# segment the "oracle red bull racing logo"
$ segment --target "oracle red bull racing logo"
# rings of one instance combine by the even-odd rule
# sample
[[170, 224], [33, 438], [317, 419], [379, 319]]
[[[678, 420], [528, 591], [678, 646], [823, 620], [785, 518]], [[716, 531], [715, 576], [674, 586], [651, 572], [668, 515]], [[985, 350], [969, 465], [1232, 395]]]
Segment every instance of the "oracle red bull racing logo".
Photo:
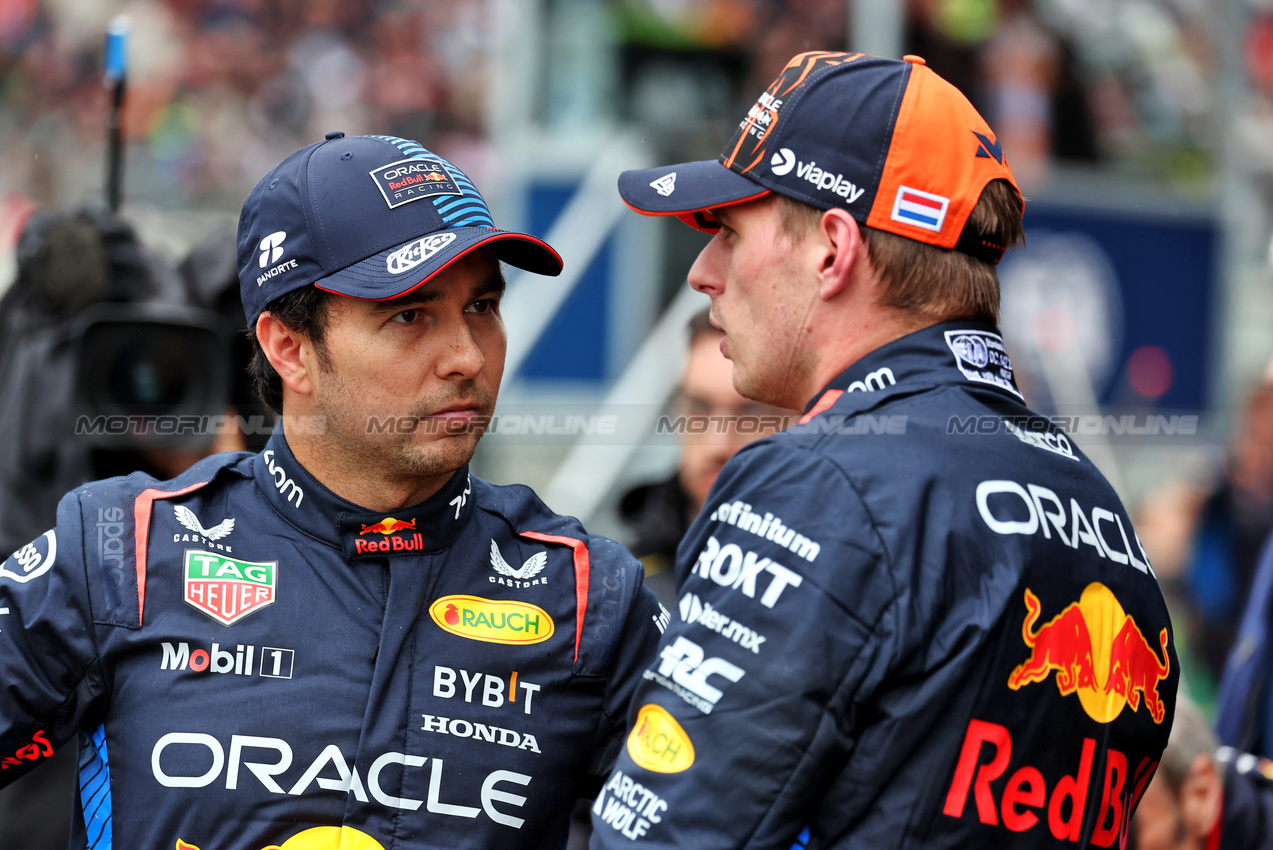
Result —
[[1084, 711], [1100, 724], [1114, 721], [1126, 705], [1136, 712], [1143, 701], [1155, 724], [1162, 722], [1166, 713], [1157, 686], [1170, 672], [1167, 628], [1162, 628], [1158, 634], [1161, 657], [1150, 645], [1131, 616], [1126, 614], [1114, 594], [1104, 585], [1096, 581], [1085, 588], [1079, 598], [1035, 630], [1042, 606], [1038, 598], [1027, 588], [1024, 595], [1027, 614], [1022, 626], [1022, 638], [1031, 651], [1030, 657], [1013, 669], [1006, 684], [1015, 691], [1029, 684], [1043, 682], [1055, 671], [1057, 688], [1062, 696], [1077, 695]]

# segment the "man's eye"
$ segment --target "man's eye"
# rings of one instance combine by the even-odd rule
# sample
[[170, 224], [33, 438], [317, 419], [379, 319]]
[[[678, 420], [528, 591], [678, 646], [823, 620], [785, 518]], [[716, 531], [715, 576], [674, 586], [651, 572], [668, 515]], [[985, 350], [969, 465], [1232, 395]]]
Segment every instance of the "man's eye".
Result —
[[495, 311], [497, 304], [496, 299], [480, 299], [470, 304], [466, 311], [479, 314], [487, 314]]
[[392, 321], [408, 324], [415, 322], [421, 312], [417, 309], [408, 309], [397, 314], [393, 317]]

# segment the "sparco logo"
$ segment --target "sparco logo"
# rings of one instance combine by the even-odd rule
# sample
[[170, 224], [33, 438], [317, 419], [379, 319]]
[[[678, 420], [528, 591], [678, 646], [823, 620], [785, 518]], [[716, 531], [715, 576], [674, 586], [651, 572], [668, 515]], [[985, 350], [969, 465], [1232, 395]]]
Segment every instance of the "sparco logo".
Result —
[[[232, 734], [227, 748], [211, 734], [191, 732], [170, 732], [160, 737], [153, 747], [151, 758], [152, 776], [165, 788], [201, 788], [210, 786], [224, 774], [224, 788], [229, 791], [239, 791], [255, 785], [252, 776], [269, 795], [302, 795], [317, 784], [318, 790], [350, 795], [363, 804], [373, 800], [388, 808], [415, 811], [423, 807], [432, 814], [472, 819], [484, 814], [497, 824], [520, 829], [525, 821], [499, 809], [524, 807], [527, 797], [497, 788], [504, 783], [529, 787], [532, 776], [507, 770], [493, 770], [482, 780], [477, 800], [482, 808], [455, 803], [458, 793], [453, 786], [448, 793], [443, 759], [394, 752], [383, 753], [362, 768], [345, 757], [335, 743], [326, 746], [286, 789], [278, 780], [289, 774], [296, 775], [292, 745], [280, 738]], [[391, 788], [425, 784], [423, 780], [411, 782], [398, 778], [408, 769], [421, 768], [429, 763], [428, 800], [392, 796], [381, 787], [380, 774], [393, 764]], [[193, 770], [207, 768], [202, 774], [168, 773], [189, 765], [200, 765]], [[319, 745], [306, 741], [305, 749]]]
[[221, 649], [220, 643], [212, 642], [210, 651], [199, 648], [192, 650], [187, 642], [174, 643], [162, 642], [161, 670], [205, 672], [246, 676], [257, 675], [269, 678], [292, 679], [295, 650], [271, 647], [260, 647], [238, 644], [233, 651]]
[[275, 486], [279, 493], [290, 503], [295, 496], [295, 506], [299, 507], [303, 499], [304, 493], [294, 480], [289, 477], [281, 465], [274, 462], [274, 450], [266, 450], [262, 455], [273, 478]]

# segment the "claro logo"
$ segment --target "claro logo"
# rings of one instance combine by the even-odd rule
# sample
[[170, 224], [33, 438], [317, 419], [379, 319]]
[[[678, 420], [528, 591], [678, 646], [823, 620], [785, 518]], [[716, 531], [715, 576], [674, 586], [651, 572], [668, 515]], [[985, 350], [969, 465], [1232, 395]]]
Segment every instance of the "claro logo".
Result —
[[517, 601], [500, 601], [465, 595], [452, 595], [438, 599], [430, 606], [429, 613], [434, 622], [445, 631], [469, 639], [502, 644], [531, 644], [543, 642], [552, 636], [555, 628], [551, 617], [542, 609], [534, 605]]

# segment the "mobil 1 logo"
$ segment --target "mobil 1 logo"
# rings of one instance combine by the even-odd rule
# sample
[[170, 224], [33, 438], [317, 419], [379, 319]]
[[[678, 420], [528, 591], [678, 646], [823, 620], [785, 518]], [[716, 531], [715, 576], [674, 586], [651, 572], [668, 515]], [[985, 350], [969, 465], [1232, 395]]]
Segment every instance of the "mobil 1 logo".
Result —
[[217, 642], [213, 642], [207, 650], [196, 645], [193, 649], [186, 641], [174, 642], [163, 641], [161, 645], [161, 670], [181, 671], [249, 676], [257, 675], [265, 678], [291, 679], [293, 675], [295, 650], [284, 648], [240, 644], [224, 648]]

